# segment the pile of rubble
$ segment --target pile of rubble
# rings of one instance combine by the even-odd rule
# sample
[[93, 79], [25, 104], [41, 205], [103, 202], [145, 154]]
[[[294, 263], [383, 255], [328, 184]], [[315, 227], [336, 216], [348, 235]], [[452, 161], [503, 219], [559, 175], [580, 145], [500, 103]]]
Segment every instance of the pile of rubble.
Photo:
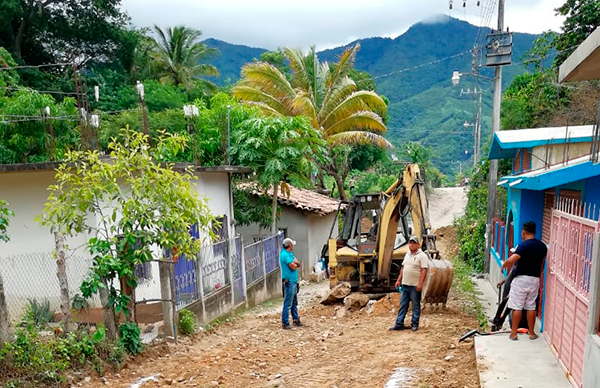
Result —
[[393, 313], [396, 307], [399, 303], [399, 294], [374, 294], [352, 293], [350, 284], [346, 282], [337, 285], [332, 289], [321, 299], [320, 303], [324, 305], [344, 304], [336, 307], [335, 312], [335, 316], [339, 319], [344, 317], [350, 312], [358, 311], [377, 315]]

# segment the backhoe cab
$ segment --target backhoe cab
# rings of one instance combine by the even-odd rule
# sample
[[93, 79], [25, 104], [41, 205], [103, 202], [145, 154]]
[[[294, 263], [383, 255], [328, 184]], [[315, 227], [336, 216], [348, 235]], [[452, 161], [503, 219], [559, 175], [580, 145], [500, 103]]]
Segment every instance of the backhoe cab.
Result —
[[[341, 282], [348, 282], [354, 291], [373, 293], [396, 291], [394, 285], [399, 275], [404, 256], [408, 250], [407, 242], [410, 235], [417, 235], [421, 242], [423, 251], [429, 255], [429, 268], [422, 301], [426, 303], [446, 303], [448, 293], [452, 279], [452, 266], [449, 261], [441, 259], [436, 248], [435, 237], [431, 232], [425, 186], [418, 165], [409, 163], [394, 183], [384, 192], [377, 194], [360, 194], [355, 196], [339, 214], [345, 214], [341, 233], [335, 238], [330, 237], [324, 251], [328, 263], [331, 289]], [[338, 219], [332, 228], [332, 235]]]

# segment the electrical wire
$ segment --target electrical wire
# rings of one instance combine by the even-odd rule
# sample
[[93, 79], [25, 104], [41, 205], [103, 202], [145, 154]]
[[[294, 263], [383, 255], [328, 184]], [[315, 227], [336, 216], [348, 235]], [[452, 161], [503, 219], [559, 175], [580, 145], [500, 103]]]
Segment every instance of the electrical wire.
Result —
[[75, 92], [52, 91], [50, 90], [39, 90], [23, 87], [0, 86], [0, 89], [6, 90], [26, 92], [44, 94], [51, 94], [72, 95], [77, 95], [77, 93]]
[[461, 53], [435, 60], [425, 63], [410, 67], [406, 68], [375, 76], [371, 77], [374, 79], [378, 79], [392, 75], [409, 71], [418, 69], [427, 66], [439, 63], [444, 61], [462, 56], [471, 52], [472, 51], [466, 51]]
[[24, 65], [8, 67], [0, 67], [0, 70], [5, 70], [22, 69], [33, 68], [54, 67], [67, 66], [71, 66], [74, 64], [70, 63], [56, 63], [52, 64], [32, 65]]

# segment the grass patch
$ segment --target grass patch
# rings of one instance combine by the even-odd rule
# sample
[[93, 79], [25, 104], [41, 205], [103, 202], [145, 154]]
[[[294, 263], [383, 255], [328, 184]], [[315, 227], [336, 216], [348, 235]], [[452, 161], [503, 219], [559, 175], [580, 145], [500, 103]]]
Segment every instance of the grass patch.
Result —
[[454, 280], [452, 286], [454, 292], [461, 296], [462, 308], [468, 313], [476, 316], [479, 323], [479, 329], [487, 329], [488, 321], [478, 297], [478, 294], [471, 279], [471, 276], [474, 271], [469, 265], [458, 257], [456, 256], [452, 258], [454, 270]]

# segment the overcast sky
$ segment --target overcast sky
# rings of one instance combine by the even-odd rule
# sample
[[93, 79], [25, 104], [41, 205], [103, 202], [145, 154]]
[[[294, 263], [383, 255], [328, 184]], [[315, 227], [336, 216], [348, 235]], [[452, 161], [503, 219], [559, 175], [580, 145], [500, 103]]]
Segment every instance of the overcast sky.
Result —
[[[356, 39], [378, 36], [395, 37], [406, 31], [413, 24], [443, 13], [481, 26], [483, 11], [498, 0], [481, 0], [478, 8], [476, 0], [466, 0], [467, 8], [462, 8], [463, 0], [453, 0], [453, 11], [448, 8], [449, 0], [123, 0], [123, 5], [132, 18], [134, 26], [145, 27], [157, 24], [163, 27], [183, 24], [202, 30], [204, 38], [214, 38], [237, 44], [241, 44], [269, 49], [285, 46], [305, 48], [315, 44], [319, 50], [344, 45]], [[555, 16], [554, 10], [566, 0], [506, 0], [505, 24], [513, 31], [535, 33], [551, 30], [559, 31], [562, 20]], [[497, 25], [497, 15], [495, 11], [490, 25]]]

